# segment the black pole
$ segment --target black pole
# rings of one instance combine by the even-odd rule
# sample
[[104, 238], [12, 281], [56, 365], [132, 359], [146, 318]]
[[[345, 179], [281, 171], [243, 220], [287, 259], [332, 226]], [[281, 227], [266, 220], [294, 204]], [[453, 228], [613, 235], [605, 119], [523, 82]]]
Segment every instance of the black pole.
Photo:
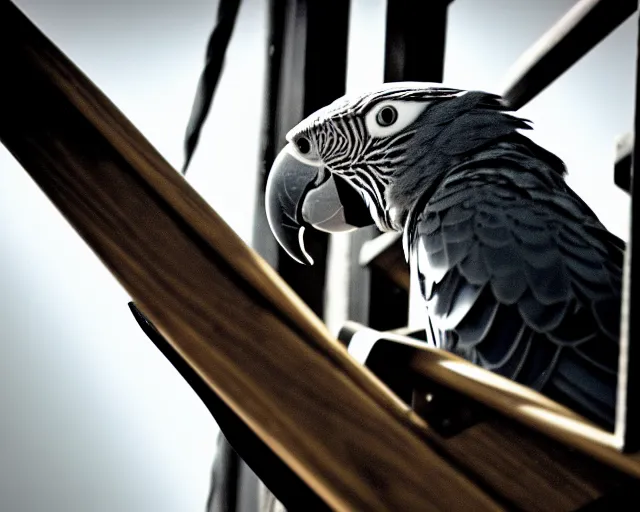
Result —
[[[632, 154], [631, 191], [631, 204], [630, 235], [625, 262], [628, 266], [624, 281], [623, 302], [621, 310], [623, 316], [621, 334], [617, 404], [615, 433], [621, 438], [623, 450], [628, 453], [640, 450], [640, 371], [640, 319], [634, 315], [640, 303], [640, 278], [636, 278], [640, 273], [640, 250], [634, 244], [640, 244], [640, 181], [634, 178], [638, 175], [633, 171], [640, 161], [640, 152], [637, 142], [634, 142]], [[640, 69], [640, 34], [639, 32], [636, 74], [635, 120], [634, 126], [636, 137], [640, 130], [640, 95], [639, 91]]]
[[263, 156], [259, 179], [254, 225], [253, 246], [278, 272], [319, 317], [324, 317], [324, 292], [326, 280], [328, 237], [325, 233], [309, 230], [305, 234], [306, 248], [314, 259], [314, 266], [304, 266], [292, 260], [279, 246], [273, 237], [267, 223], [264, 205], [264, 196], [267, 174], [278, 151], [284, 146], [286, 133], [303, 118], [345, 94], [348, 26], [350, 3], [346, 1], [340, 2], [328, 2], [320, 0], [271, 0], [270, 52], [263, 137]]

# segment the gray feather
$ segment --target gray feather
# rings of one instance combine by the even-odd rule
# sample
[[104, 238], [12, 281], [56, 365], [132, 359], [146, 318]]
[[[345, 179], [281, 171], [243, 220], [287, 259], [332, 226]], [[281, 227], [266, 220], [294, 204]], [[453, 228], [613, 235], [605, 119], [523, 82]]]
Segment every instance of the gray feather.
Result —
[[431, 292], [427, 307], [438, 337], [445, 347], [485, 367], [546, 393], [607, 426], [612, 425], [617, 365], [621, 268], [621, 260], [608, 256], [619, 251], [620, 242], [613, 240], [582, 201], [562, 182], [553, 177], [536, 178], [536, 174], [523, 171], [521, 166], [504, 165], [487, 168], [479, 163], [476, 169], [469, 165], [445, 179], [416, 216], [414, 234], [416, 242], [423, 247], [424, 257], [417, 260], [419, 273]]

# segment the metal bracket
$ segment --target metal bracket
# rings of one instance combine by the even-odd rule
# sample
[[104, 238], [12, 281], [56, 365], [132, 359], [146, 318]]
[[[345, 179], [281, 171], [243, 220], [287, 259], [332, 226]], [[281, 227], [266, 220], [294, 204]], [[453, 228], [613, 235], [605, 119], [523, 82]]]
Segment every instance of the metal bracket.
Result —
[[461, 395], [431, 382], [423, 386], [414, 389], [412, 399], [412, 408], [421, 417], [439, 434], [446, 438], [455, 436], [467, 429], [487, 419], [489, 413], [487, 409]]

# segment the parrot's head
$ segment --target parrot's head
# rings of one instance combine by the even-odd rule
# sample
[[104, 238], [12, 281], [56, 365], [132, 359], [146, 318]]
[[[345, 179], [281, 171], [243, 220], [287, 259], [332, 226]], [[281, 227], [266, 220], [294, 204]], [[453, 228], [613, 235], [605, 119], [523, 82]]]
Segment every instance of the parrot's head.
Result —
[[304, 248], [303, 235], [306, 226], [328, 232], [347, 231], [375, 223], [381, 231], [401, 230], [410, 208], [446, 169], [488, 141], [528, 126], [525, 122], [506, 114], [507, 109], [500, 97], [489, 93], [448, 88], [438, 84], [406, 82], [396, 82], [364, 94], [343, 97], [314, 113], [294, 127], [286, 136], [288, 143], [275, 159], [267, 181], [266, 200], [267, 217], [275, 237], [290, 256], [300, 262], [314, 263]]

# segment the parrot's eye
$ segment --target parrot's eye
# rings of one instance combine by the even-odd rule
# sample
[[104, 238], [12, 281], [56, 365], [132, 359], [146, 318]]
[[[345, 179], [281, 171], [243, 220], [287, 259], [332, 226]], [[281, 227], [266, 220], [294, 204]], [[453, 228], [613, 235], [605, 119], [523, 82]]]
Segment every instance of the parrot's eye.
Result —
[[298, 150], [301, 154], [306, 155], [310, 153], [311, 149], [311, 144], [308, 138], [301, 136], [302, 137], [298, 137], [295, 141], [295, 144]]
[[392, 125], [396, 121], [398, 117], [398, 111], [392, 106], [388, 105], [380, 109], [376, 116], [376, 121], [379, 125], [384, 127]]
[[365, 116], [365, 124], [368, 134], [374, 138], [379, 138], [392, 136], [400, 133], [405, 130], [413, 123], [428, 106], [428, 102], [424, 101], [394, 100], [388, 100], [381, 104], [378, 104], [367, 112]]

